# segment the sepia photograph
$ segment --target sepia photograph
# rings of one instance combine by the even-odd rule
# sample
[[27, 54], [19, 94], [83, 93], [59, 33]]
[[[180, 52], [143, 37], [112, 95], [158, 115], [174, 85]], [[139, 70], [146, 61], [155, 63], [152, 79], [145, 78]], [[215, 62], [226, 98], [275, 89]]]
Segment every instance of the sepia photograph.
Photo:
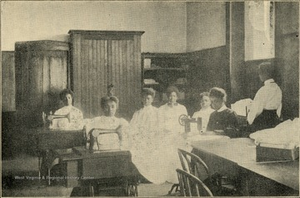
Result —
[[283, 196], [299, 197], [299, 146], [300, 132], [299, 109], [299, 7], [299, 1], [261, 1], [163, 0], [119, 1], [107, 0], [25, 1], [1, 0], [1, 30], [2, 112], [1, 121], [2, 159], [2, 197], [184, 197], [188, 196], [241, 197]]

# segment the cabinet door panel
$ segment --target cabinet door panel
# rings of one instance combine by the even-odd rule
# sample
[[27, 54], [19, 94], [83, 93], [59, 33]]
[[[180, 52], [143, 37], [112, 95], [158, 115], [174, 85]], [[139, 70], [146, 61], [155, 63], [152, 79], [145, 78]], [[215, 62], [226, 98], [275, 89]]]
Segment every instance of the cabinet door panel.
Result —
[[74, 30], [70, 30], [71, 46], [71, 53], [72, 57], [71, 65], [72, 87], [76, 95], [77, 105], [83, 112], [85, 118], [90, 118], [101, 115], [100, 98], [107, 95], [107, 85], [114, 84], [114, 95], [118, 97], [120, 101], [119, 110], [119, 115], [130, 119], [133, 113], [139, 106], [137, 105], [140, 100], [141, 82], [141, 46], [140, 39], [143, 32], [120, 31], [96, 31]]
[[[59, 42], [58, 43], [51, 41], [36, 41], [32, 42], [17, 43], [16, 46], [16, 101], [16, 106], [18, 117], [18, 123], [23, 127], [35, 127], [43, 125], [42, 118], [42, 112], [50, 113], [48, 111], [53, 111], [59, 108], [59, 94], [63, 89], [67, 88], [67, 84], [68, 44]], [[56, 51], [54, 48], [57, 45], [64, 45], [65, 50], [60, 49]], [[47, 49], [48, 46], [52, 47], [51, 49]], [[39, 49], [42, 45], [43, 49]]]
[[75, 75], [73, 80], [74, 84], [74, 91], [76, 96], [75, 100], [78, 101], [76, 104], [84, 113], [84, 117], [91, 118], [100, 115], [101, 108], [100, 105], [100, 98], [107, 94], [107, 40], [87, 40], [81, 39], [81, 51], [79, 69], [77, 69], [77, 75]]
[[2, 112], [16, 111], [15, 102], [15, 95], [16, 97], [15, 90], [15, 57], [14, 52], [3, 51], [2, 54]]

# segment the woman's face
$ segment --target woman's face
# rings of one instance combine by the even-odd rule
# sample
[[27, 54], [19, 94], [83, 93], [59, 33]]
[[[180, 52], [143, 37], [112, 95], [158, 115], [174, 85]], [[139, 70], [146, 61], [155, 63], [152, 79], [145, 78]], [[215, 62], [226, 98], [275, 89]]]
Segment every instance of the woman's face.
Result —
[[104, 110], [104, 115], [109, 117], [113, 117], [115, 114], [117, 110], [117, 106], [116, 102], [112, 101], [108, 101], [104, 107], [103, 112]]
[[71, 106], [73, 101], [72, 95], [71, 94], [67, 94], [65, 98], [65, 105], [67, 106]]
[[222, 99], [211, 96], [209, 97], [211, 102], [211, 107], [215, 110], [216, 110], [220, 109], [223, 105], [223, 100]]
[[171, 92], [171, 93], [168, 98], [169, 99], [169, 103], [172, 103], [173, 104], [177, 102], [178, 97], [176, 92]]
[[150, 95], [144, 95], [143, 98], [143, 104], [144, 106], [148, 106], [152, 105], [153, 99], [154, 98]]
[[201, 109], [202, 108], [206, 108], [210, 106], [211, 105], [211, 101], [209, 97], [207, 96], [203, 96], [200, 102]]

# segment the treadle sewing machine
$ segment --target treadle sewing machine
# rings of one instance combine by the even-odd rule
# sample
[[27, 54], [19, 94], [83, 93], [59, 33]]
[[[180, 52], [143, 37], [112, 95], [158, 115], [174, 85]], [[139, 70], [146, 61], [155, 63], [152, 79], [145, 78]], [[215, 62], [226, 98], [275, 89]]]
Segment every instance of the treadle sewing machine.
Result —
[[117, 149], [111, 150], [99, 150], [97, 138], [101, 138], [102, 134], [118, 133], [116, 129], [112, 130], [97, 129], [93, 129], [88, 133], [87, 137], [85, 131], [84, 143], [79, 146], [73, 146], [72, 149], [56, 149], [52, 151], [56, 157], [61, 168], [61, 175], [57, 178], [62, 178], [64, 180], [64, 184], [68, 187], [76, 187], [74, 186], [88, 187], [90, 196], [92, 196], [103, 190], [120, 190], [123, 192], [122, 196], [138, 196], [138, 189], [137, 191], [139, 173], [131, 160], [131, 155], [130, 151]]

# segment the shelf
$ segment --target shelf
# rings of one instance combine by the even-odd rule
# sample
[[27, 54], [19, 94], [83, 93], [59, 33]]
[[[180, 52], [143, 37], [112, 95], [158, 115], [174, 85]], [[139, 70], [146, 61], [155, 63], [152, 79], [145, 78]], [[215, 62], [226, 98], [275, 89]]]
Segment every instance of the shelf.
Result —
[[[142, 64], [143, 82], [143, 87], [151, 87], [160, 93], [160, 97], [159, 100], [161, 101], [163, 100], [162, 95], [165, 94], [166, 88], [171, 85], [177, 86], [179, 90], [185, 91], [186, 89], [187, 83], [188, 63], [185, 55], [178, 53], [179, 54], [173, 53], [142, 53]], [[180, 98], [184, 100], [184, 97]]]
[[144, 68], [144, 71], [181, 71], [186, 72], [186, 69], [180, 68]]

